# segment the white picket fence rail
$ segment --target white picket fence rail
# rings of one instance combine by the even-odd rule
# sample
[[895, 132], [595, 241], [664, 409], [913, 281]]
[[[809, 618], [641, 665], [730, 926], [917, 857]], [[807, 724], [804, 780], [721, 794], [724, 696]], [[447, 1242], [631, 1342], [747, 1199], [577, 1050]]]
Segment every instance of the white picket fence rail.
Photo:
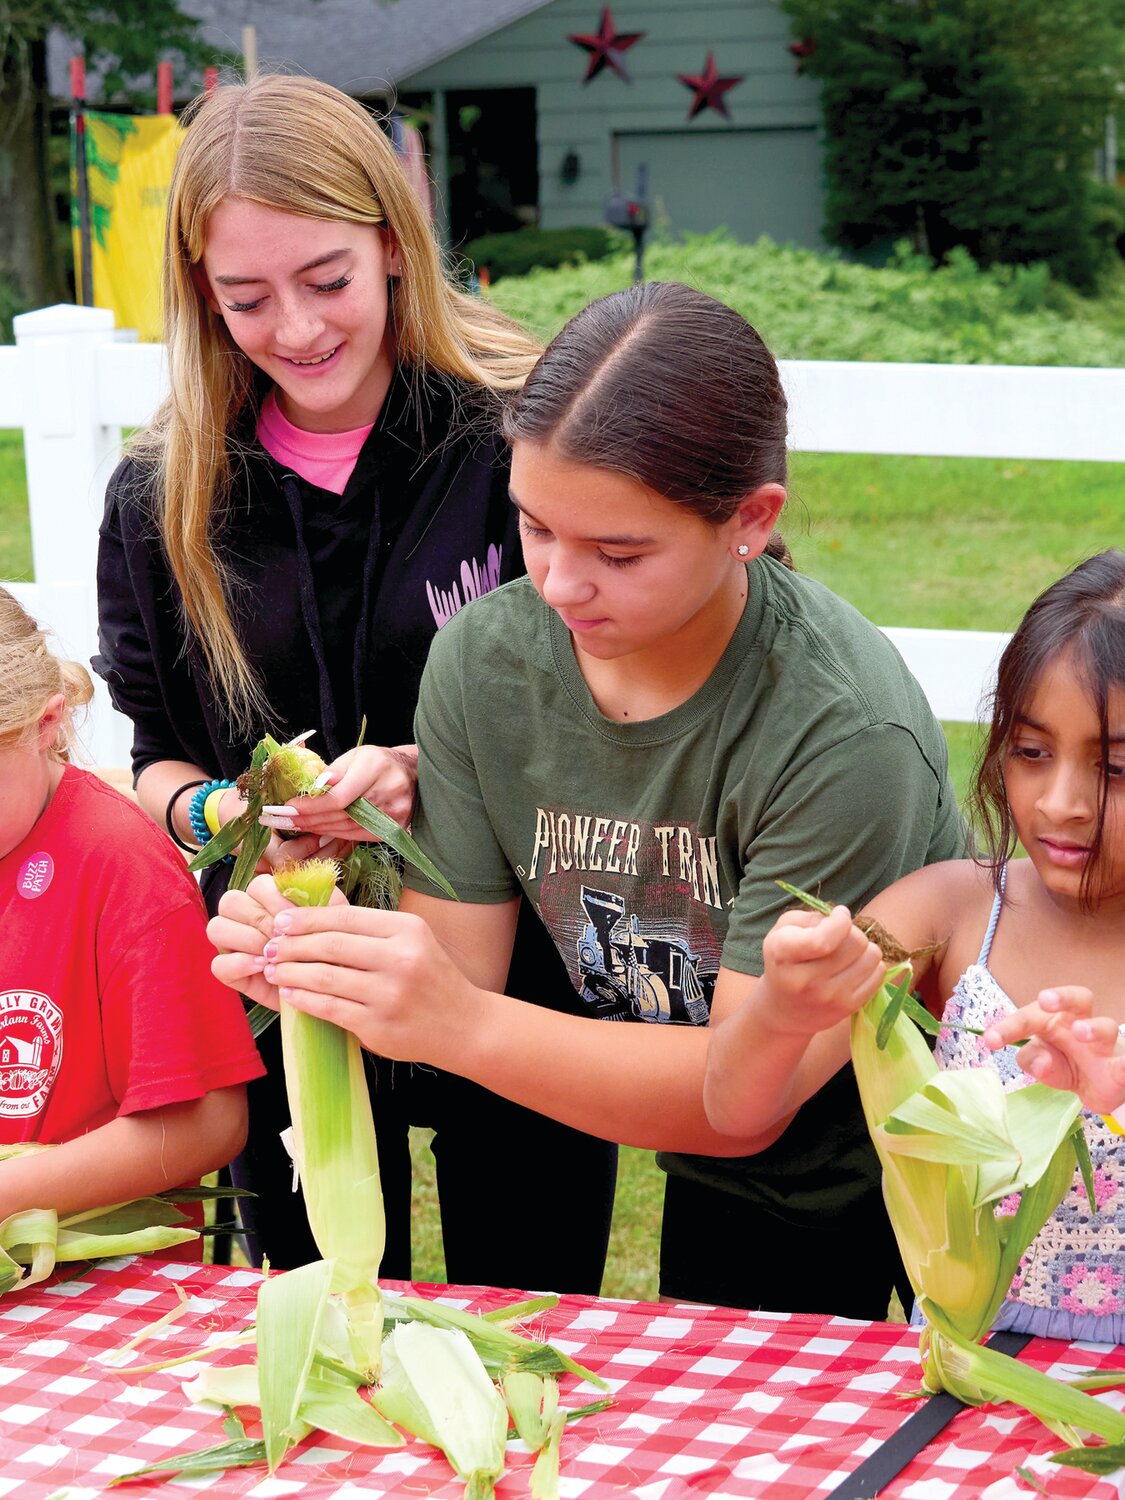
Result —
[[[122, 340], [110, 311], [59, 305], [22, 315], [15, 320], [16, 345], [0, 348], [0, 427], [24, 429], [35, 583], [8, 583], [32, 612], [50, 625], [68, 654], [87, 661], [96, 648], [95, 558], [105, 485], [121, 452], [122, 428], [144, 425], [167, 388], [163, 348]], [[781, 365], [791, 410], [791, 447], [801, 451], [1125, 462], [1125, 370], [1066, 368], [789, 361]], [[993, 632], [923, 630], [884, 626], [922, 684], [939, 719], [963, 722], [976, 720], [1006, 636]], [[87, 745], [96, 763], [111, 766], [128, 764], [131, 728], [111, 707], [99, 680]]]

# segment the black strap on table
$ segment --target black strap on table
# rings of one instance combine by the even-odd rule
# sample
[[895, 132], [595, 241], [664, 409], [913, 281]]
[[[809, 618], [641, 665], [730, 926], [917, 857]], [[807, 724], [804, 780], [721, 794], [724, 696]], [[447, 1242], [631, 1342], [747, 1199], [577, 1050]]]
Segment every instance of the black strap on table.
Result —
[[[867, 1500], [883, 1491], [902, 1471], [953, 1419], [966, 1404], [947, 1392], [940, 1392], [933, 1395], [915, 1412], [830, 1494], [829, 1500]], [[1014, 1357], [1027, 1345], [1032, 1335], [1002, 1330], [992, 1335], [983, 1347]]]

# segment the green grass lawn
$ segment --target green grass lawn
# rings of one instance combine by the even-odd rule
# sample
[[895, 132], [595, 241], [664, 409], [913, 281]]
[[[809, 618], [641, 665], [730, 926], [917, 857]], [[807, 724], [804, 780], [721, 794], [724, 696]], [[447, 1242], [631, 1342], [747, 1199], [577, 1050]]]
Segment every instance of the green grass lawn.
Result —
[[[1005, 630], [1013, 629], [1035, 593], [1086, 555], [1122, 542], [1125, 487], [1117, 465], [798, 454], [793, 461], [790, 503], [783, 521], [798, 567], [828, 584], [878, 624]], [[656, 1265], [663, 1180], [649, 1153], [624, 1149], [621, 1164], [609, 1263], [603, 1290], [606, 1296], [652, 1299], [656, 1294]], [[19, 433], [0, 432], [0, 578], [30, 578], [31, 554]], [[415, 1274], [420, 1281], [445, 1279], [427, 1133], [415, 1130]], [[970, 776], [977, 735], [973, 726], [947, 725], [954, 784], [962, 793]], [[546, 1169], [543, 1190], [549, 1191], [550, 1169]]]

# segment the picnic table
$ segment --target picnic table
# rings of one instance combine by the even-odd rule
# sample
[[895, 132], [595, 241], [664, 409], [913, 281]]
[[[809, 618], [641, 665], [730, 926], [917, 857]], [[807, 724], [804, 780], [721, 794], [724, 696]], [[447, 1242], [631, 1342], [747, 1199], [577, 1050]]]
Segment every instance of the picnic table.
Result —
[[[571, 1500], [692, 1500], [768, 1496], [775, 1500], [827, 1496], [918, 1407], [917, 1332], [901, 1325], [565, 1296], [532, 1327], [610, 1382], [615, 1405], [569, 1426], [563, 1440], [561, 1494]], [[106, 1492], [107, 1481], [167, 1457], [225, 1441], [218, 1414], [189, 1406], [180, 1388], [198, 1365], [138, 1375], [131, 1368], [170, 1359], [243, 1327], [252, 1318], [260, 1275], [253, 1270], [134, 1259], [109, 1262], [2, 1299], [0, 1308], [0, 1496], [21, 1500], [89, 1500], [102, 1495], [170, 1500], [184, 1484], [145, 1480]], [[1037, 1490], [1015, 1471], [1022, 1467], [1051, 1497], [1118, 1497], [1120, 1476], [1095, 1477], [1046, 1462], [1059, 1443], [1035, 1419], [1006, 1406], [965, 1411], [881, 1494], [906, 1500], [1029, 1497]], [[440, 1454], [414, 1439], [399, 1451], [363, 1448], [317, 1433], [296, 1449], [271, 1480], [260, 1467], [187, 1481], [191, 1493], [262, 1500], [359, 1500], [363, 1497], [435, 1497], [458, 1500], [464, 1490]], [[1020, 1358], [1057, 1376], [1121, 1363], [1125, 1351], [1033, 1339]], [[484, 1312], [527, 1295], [480, 1288], [389, 1285], [389, 1292], [406, 1289]], [[496, 1487], [502, 1499], [527, 1496], [531, 1457], [514, 1441], [507, 1475]], [[104, 1359], [179, 1305], [178, 1287], [190, 1300], [179, 1316], [113, 1364]], [[565, 1376], [562, 1404], [576, 1407], [600, 1393]], [[246, 1361], [246, 1351], [231, 1351], [225, 1359]]]

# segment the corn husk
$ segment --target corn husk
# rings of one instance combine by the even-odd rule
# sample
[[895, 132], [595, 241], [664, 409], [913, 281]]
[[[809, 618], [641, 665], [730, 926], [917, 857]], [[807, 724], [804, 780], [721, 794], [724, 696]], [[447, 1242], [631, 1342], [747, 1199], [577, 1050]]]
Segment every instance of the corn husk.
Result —
[[466, 1481], [465, 1500], [487, 1500], [494, 1495], [495, 1481], [503, 1474], [509, 1411], [467, 1336], [458, 1329], [441, 1329], [419, 1322], [397, 1323], [388, 1337], [383, 1380], [371, 1398], [383, 1415], [427, 1442], [442, 1449], [457, 1474]]
[[[269, 840], [271, 832], [257, 821], [266, 805], [281, 805], [296, 797], [317, 796], [328, 788], [318, 783], [327, 767], [322, 759], [304, 743], [314, 731], [310, 731], [283, 745], [267, 733], [255, 748], [249, 768], [237, 779], [238, 789], [247, 800], [247, 811], [223, 826], [189, 862], [188, 868], [195, 873], [239, 849], [228, 885], [232, 890], [246, 889]], [[350, 817], [374, 838], [388, 845], [405, 861], [414, 866], [451, 899], [458, 899], [451, 885], [418, 846], [408, 832], [380, 809], [360, 796], [345, 809]]]
[[[31, 1286], [48, 1278], [59, 1264], [162, 1251], [200, 1238], [169, 1196], [160, 1195], [61, 1216], [52, 1209], [35, 1208], [19, 1211], [0, 1222], [0, 1295]], [[42, 1144], [13, 1145], [0, 1149], [0, 1159], [56, 1149]], [[186, 1190], [178, 1195], [181, 1201], [200, 1193]]]
[[[1093, 1434], [1112, 1444], [1125, 1443], [1125, 1417], [1089, 1395], [980, 1345], [1008, 1294], [1021, 1259], [1071, 1185], [1077, 1163], [1088, 1161], [1076, 1096], [1035, 1083], [1007, 1093], [991, 1068], [941, 1072], [911, 1016], [918, 1006], [908, 1004], [909, 960], [896, 959], [897, 969], [851, 1020], [852, 1062], [867, 1123], [882, 1168], [884, 1198], [904, 1264], [925, 1321], [920, 1344], [924, 1390], [947, 1391], [969, 1405], [1008, 1399], [1028, 1409], [1069, 1444], [1081, 1445], [1081, 1434]], [[1021, 1197], [1015, 1214], [997, 1214], [994, 1204], [1016, 1192]], [[785, 886], [807, 905], [827, 915], [829, 905]]]

